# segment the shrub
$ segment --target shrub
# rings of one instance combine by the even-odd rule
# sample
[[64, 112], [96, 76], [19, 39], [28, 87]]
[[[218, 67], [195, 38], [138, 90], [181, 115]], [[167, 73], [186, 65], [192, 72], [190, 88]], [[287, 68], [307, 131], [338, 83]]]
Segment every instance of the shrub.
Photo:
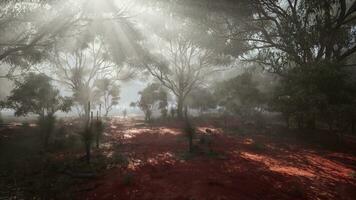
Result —
[[209, 154], [213, 152], [212, 149], [212, 137], [209, 135], [202, 135], [199, 140], [199, 142], [203, 147], [203, 149], [204, 153]]
[[257, 142], [255, 142], [251, 144], [251, 147], [253, 151], [259, 151], [260, 152], [266, 150], [266, 146], [264, 144]]
[[22, 127], [26, 128], [29, 127], [30, 124], [28, 124], [30, 123], [26, 121], [22, 123]]
[[128, 186], [132, 184], [133, 182], [134, 177], [132, 173], [128, 173], [123, 176], [123, 180], [122, 181], [123, 185]]

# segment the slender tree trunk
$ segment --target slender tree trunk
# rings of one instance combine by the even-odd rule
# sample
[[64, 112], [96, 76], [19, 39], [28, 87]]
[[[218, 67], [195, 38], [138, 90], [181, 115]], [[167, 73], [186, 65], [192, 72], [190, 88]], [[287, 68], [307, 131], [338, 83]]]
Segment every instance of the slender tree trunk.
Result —
[[289, 129], [290, 127], [290, 115], [291, 114], [288, 113], [284, 114], [284, 116], [287, 128]]
[[96, 124], [95, 129], [96, 127], [96, 148], [99, 148], [99, 141], [100, 133], [98, 133], [102, 130], [98, 130], [102, 128], [100, 127], [99, 126], [99, 111], [97, 111], [97, 115]]
[[189, 149], [189, 153], [192, 153], [193, 151], [193, 138], [194, 130], [189, 120], [188, 114], [188, 110], [187, 105], [184, 110], [184, 117], [186, 125], [186, 130], [188, 135]]
[[184, 119], [183, 111], [184, 105], [184, 98], [182, 96], [178, 96], [177, 99], [178, 99], [177, 106], [177, 114], [179, 119]]
[[354, 136], [355, 134], [355, 130], [356, 132], [355, 128], [356, 130], [355, 121], [355, 116], [356, 115], [352, 114], [351, 119], [351, 132]]
[[298, 113], [297, 118], [298, 129], [303, 129], [304, 127], [304, 119], [303, 114], [299, 114]]
[[89, 165], [90, 164], [91, 156], [91, 147], [90, 143], [87, 143], [86, 146], [86, 161]]
[[86, 117], [87, 117], [87, 122], [86, 127], [87, 129], [85, 134], [90, 134], [86, 137], [88, 137], [85, 142], [86, 158], [87, 163], [90, 164], [91, 156], [91, 150], [92, 134], [93, 134], [92, 131], [93, 112], [90, 112], [91, 108], [90, 100], [87, 105], [87, 108], [86, 113], [88, 113]]
[[193, 135], [191, 132], [189, 135], [189, 152], [192, 153], [193, 151]]

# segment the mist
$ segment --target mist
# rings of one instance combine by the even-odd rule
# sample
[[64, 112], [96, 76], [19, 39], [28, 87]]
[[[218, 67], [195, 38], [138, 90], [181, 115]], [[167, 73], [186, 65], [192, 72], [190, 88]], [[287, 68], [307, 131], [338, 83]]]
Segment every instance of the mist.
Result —
[[0, 5], [0, 199], [239, 199], [356, 199], [356, 0], [332, 0], [316, 1], [294, 0], [91, 0], [4, 0]]

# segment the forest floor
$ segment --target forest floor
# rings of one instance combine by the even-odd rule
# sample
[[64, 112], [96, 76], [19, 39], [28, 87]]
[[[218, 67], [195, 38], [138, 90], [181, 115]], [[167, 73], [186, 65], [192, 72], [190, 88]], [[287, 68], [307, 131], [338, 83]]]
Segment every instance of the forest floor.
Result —
[[[138, 121], [123, 120], [112, 120], [105, 133], [104, 143], [101, 147], [107, 156], [114, 156], [115, 151], [119, 151], [127, 160], [125, 167], [116, 167], [106, 170], [97, 178], [76, 186], [82, 191], [77, 194], [78, 199], [178, 199], [214, 200], [289, 199], [325, 199], [352, 200], [356, 199], [356, 147], [355, 143], [336, 148], [328, 148], [324, 146], [303, 142], [293, 134], [284, 133], [283, 129], [279, 130], [268, 129], [261, 131], [254, 129], [250, 132], [239, 129], [225, 132], [208, 123], [195, 123], [198, 133], [195, 142], [196, 147], [194, 153], [188, 154], [188, 142], [182, 131], [182, 124], [172, 122], [158, 123], [148, 125]], [[213, 133], [209, 136], [212, 145], [203, 138], [207, 128]]]

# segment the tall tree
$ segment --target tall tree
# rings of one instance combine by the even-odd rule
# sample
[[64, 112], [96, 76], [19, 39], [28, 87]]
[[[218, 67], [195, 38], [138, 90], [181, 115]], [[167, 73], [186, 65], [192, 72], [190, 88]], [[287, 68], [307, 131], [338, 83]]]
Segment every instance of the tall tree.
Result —
[[116, 84], [115, 81], [107, 78], [103, 78], [105, 79], [100, 79], [95, 82], [95, 86], [94, 95], [99, 104], [102, 105], [105, 111], [104, 115], [106, 118], [111, 110], [112, 110], [113, 106], [117, 105], [119, 104], [120, 94], [120, 89], [119, 85]]
[[216, 51], [206, 48], [193, 40], [199, 36], [185, 23], [173, 23], [169, 25], [168, 24], [156, 34], [162, 38], [159, 41], [160, 45], [160, 49], [159, 53], [153, 56], [149, 55], [145, 57], [141, 65], [145, 69], [164, 86], [168, 89], [175, 95], [177, 103], [177, 113], [180, 118], [183, 118], [183, 110], [186, 98], [192, 90], [205, 82], [209, 77], [211, 75], [221, 70], [221, 65], [225, 64], [229, 60], [222, 56], [216, 53]]
[[67, 51], [67, 49], [62, 50], [60, 49], [55, 51], [50, 61], [54, 64], [53, 70], [57, 76], [56, 80], [57, 80], [69, 89], [70, 89], [74, 96], [74, 100], [78, 103], [85, 115], [88, 116], [90, 111], [87, 107], [88, 101], [93, 102], [95, 97], [94, 95], [95, 83], [100, 79], [109, 75], [114, 70], [115, 64], [108, 59], [107, 51], [105, 49], [104, 45], [100, 41], [94, 40], [93, 42], [89, 43], [89, 45], [82, 48], [75, 47], [73, 51]]

